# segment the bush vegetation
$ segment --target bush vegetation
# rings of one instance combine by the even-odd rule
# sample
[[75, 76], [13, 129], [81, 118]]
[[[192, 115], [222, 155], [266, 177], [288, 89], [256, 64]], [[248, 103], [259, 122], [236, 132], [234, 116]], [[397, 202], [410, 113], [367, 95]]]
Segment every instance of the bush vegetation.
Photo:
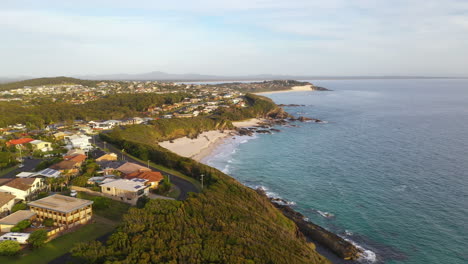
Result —
[[11, 232], [20, 232], [27, 228], [31, 226], [31, 221], [29, 220], [23, 220], [19, 222], [15, 225], [15, 226], [11, 228]]
[[6, 240], [4, 241], [0, 241], [0, 255], [5, 256], [13, 256], [18, 254], [21, 249], [20, 243], [16, 241]]

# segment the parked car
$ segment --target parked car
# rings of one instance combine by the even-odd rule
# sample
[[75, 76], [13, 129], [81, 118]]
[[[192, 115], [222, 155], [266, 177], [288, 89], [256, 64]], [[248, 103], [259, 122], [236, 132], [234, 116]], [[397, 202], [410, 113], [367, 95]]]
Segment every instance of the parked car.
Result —
[[70, 195], [72, 197], [76, 197], [77, 195], [77, 191], [75, 190], [71, 190]]

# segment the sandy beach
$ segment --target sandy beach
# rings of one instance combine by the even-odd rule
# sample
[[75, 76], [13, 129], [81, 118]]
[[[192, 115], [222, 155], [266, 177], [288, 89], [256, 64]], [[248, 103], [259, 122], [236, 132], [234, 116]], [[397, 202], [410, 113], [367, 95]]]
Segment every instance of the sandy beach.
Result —
[[[181, 156], [188, 157], [198, 161], [200, 161], [205, 157], [209, 155], [217, 146], [223, 143], [225, 139], [231, 137], [235, 135], [233, 130], [228, 130], [222, 131], [214, 130], [201, 133], [196, 139], [191, 139], [187, 137], [184, 137], [173, 140], [172, 143], [169, 141], [164, 141], [159, 143], [159, 145]], [[248, 120], [233, 122], [233, 125], [239, 128], [255, 126], [259, 123], [263, 122], [263, 120], [254, 118]]]
[[312, 89], [312, 85], [306, 85], [302, 86], [295, 86], [290, 89], [286, 90], [272, 91], [267, 92], [263, 92], [255, 93], [256, 94], [271, 94], [278, 93], [291, 92], [308, 91], [313, 91]]

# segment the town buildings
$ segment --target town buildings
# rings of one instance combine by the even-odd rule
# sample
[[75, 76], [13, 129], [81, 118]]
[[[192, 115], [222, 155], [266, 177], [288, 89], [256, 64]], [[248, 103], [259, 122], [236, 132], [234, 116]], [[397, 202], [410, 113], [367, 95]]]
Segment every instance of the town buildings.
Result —
[[52, 219], [54, 221], [54, 225], [63, 227], [70, 228], [80, 224], [85, 224], [92, 218], [92, 207], [93, 201], [92, 201], [56, 194], [35, 201], [29, 202], [28, 205], [31, 211], [37, 214], [37, 219], [42, 221], [48, 218]]

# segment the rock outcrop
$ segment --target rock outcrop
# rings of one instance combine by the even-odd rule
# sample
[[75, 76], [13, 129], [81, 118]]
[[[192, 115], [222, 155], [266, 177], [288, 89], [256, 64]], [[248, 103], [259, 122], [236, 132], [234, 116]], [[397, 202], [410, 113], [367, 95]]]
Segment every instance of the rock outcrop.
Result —
[[[294, 210], [289, 206], [285, 204], [285, 201], [280, 199], [270, 198], [270, 200], [274, 206], [280, 210], [283, 214], [294, 222], [298, 227], [301, 232], [307, 237], [319, 243], [323, 246], [331, 250], [338, 256], [346, 260], [355, 260], [359, 258], [362, 253], [363, 252], [351, 243], [345, 240], [339, 236], [313, 223], [309, 222], [305, 220], [305, 216], [298, 212]], [[266, 196], [265, 192], [260, 189], [255, 190], [261, 195]]]

